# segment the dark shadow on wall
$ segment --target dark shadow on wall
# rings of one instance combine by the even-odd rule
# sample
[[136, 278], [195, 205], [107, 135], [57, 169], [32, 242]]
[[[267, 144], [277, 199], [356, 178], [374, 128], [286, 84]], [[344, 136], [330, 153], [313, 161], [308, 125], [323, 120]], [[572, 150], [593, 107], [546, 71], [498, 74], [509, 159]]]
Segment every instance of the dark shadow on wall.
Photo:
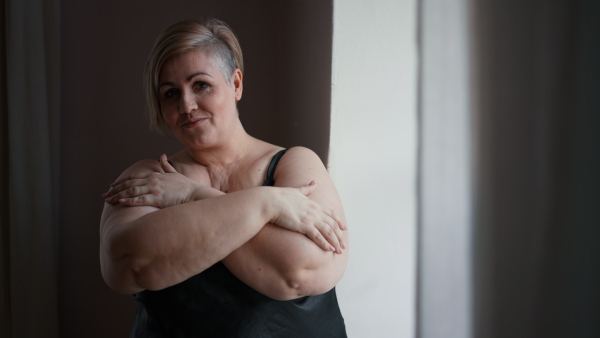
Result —
[[247, 131], [255, 137], [286, 147], [301, 145], [314, 149], [326, 163], [329, 147], [332, 21], [332, 1], [307, 1], [120, 1], [62, 0], [61, 5], [62, 100], [61, 123], [61, 153], [59, 305], [60, 337], [120, 337], [128, 335], [134, 312], [134, 300], [130, 297], [116, 294], [105, 285], [100, 274], [98, 226], [103, 203], [100, 196], [121, 171], [139, 159], [157, 158], [163, 153], [172, 154], [181, 148], [177, 142], [149, 132], [144, 110], [142, 75], [145, 60], [155, 38], [162, 29], [178, 20], [206, 16], [219, 18], [230, 24], [240, 39], [245, 58], [244, 93], [239, 106], [241, 119]]

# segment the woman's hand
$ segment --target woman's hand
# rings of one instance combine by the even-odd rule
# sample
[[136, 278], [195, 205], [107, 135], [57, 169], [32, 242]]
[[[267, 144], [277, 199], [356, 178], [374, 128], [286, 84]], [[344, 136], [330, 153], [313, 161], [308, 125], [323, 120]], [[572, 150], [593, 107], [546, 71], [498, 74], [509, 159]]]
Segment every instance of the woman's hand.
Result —
[[277, 188], [280, 195], [273, 201], [274, 215], [270, 222], [286, 229], [300, 233], [305, 235], [315, 242], [318, 246], [327, 251], [333, 251], [340, 254], [345, 247], [343, 240], [342, 231], [348, 228], [333, 211], [312, 200], [307, 197], [316, 188], [316, 184], [313, 180], [310, 184], [297, 188]]
[[121, 179], [111, 184], [109, 191], [102, 195], [106, 202], [110, 204], [121, 204], [127, 206], [153, 206], [159, 208], [163, 208], [215, 196], [212, 188], [204, 186], [178, 173], [168, 161], [166, 155], [163, 154], [160, 159], [160, 164], [165, 173], [155, 172], [148, 172], [131, 175]]

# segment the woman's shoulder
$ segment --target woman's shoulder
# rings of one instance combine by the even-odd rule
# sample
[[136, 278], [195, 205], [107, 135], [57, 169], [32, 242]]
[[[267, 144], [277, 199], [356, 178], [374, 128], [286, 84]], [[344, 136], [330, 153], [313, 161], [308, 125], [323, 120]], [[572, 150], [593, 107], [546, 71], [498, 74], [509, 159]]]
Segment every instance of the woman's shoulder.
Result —
[[316, 152], [308, 148], [301, 146], [295, 146], [287, 149], [284, 155], [281, 159], [281, 165], [285, 167], [290, 166], [296, 166], [302, 164], [302, 168], [306, 165], [316, 165], [318, 164], [323, 165], [323, 161], [322, 161]]
[[272, 158], [277, 154], [283, 150], [285, 150], [285, 152], [281, 158], [281, 161], [290, 161], [308, 159], [319, 159], [319, 156], [312, 150], [306, 147], [302, 146], [294, 146], [289, 148], [285, 148], [280, 146], [264, 142], [261, 148], [259, 157]]
[[143, 159], [134, 163], [127, 168], [120, 174], [118, 179], [129, 177], [138, 174], [146, 172], [164, 172], [162, 168], [158, 159]]
[[275, 181], [283, 182], [288, 180], [288, 179], [296, 185], [309, 183], [308, 182], [304, 182], [305, 178], [322, 179], [323, 175], [328, 175], [327, 170], [319, 156], [312, 150], [308, 148], [300, 146], [288, 148], [285, 153], [281, 158], [277, 166], [274, 176]]
[[[152, 171], [163, 172], [162, 168], [160, 164], [160, 159], [161, 153], [158, 153], [155, 159], [148, 158], [140, 160], [134, 163], [125, 170], [128, 171], [145, 171], [143, 172]], [[183, 149], [174, 154], [166, 154], [169, 161], [172, 166], [174, 163], [177, 170], [177, 163], [185, 163], [189, 162], [189, 156], [186, 150]]]
[[286, 148], [270, 144], [266, 144], [268, 145], [259, 151], [255, 158], [255, 162], [261, 164], [266, 162], [271, 163], [277, 160], [277, 169], [286, 167], [289, 169], [301, 163], [322, 163], [318, 155], [310, 149], [302, 146], [295, 146], [288, 148]]
[[143, 159], [138, 161], [134, 163], [125, 170], [124, 172], [128, 172], [149, 171], [162, 171], [159, 160], [157, 159], [150, 159], [146, 158], [148, 159]]
[[314, 151], [309, 148], [302, 146], [293, 146], [295, 147], [291, 147], [286, 150], [286, 155], [289, 157], [310, 157], [312, 158], [317, 157], [318, 159], [318, 156]]

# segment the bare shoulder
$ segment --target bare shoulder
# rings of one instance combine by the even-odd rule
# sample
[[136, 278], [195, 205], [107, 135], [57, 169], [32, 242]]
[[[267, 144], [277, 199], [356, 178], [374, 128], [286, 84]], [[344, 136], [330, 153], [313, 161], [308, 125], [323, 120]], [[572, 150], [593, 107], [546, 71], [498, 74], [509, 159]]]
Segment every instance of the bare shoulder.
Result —
[[322, 162], [318, 155], [312, 150], [308, 148], [300, 146], [294, 146], [296, 147], [292, 147], [287, 150], [285, 155], [289, 158], [310, 160], [316, 160], [322, 164]]
[[275, 182], [275, 186], [286, 187], [297, 187], [308, 184], [312, 181], [316, 182], [317, 186], [314, 192], [307, 197], [333, 209], [343, 219], [345, 219], [343, 209], [339, 195], [335, 186], [329, 175], [328, 171], [319, 157], [314, 151], [304, 147], [294, 147], [289, 149], [281, 159], [274, 176]]
[[[117, 204], [113, 205], [105, 203], [100, 223], [101, 227], [101, 235], [102, 237], [112, 230], [115, 226], [129, 222], [151, 212], [158, 210], [157, 208], [149, 206], [127, 207]], [[164, 172], [157, 160], [145, 159], [135, 163], [123, 171], [115, 181], [117, 181], [129, 179], [138, 174], [148, 172]]]
[[[275, 181], [283, 179], [286, 180], [296, 177], [308, 177], [315, 175], [314, 179], [324, 178], [323, 176], [329, 177], [326, 169], [322, 161], [315, 152], [308, 148], [301, 146], [289, 148], [281, 159], [275, 173]], [[309, 184], [310, 182], [302, 182], [302, 184]]]
[[159, 161], [155, 159], [145, 159], [137, 162], [133, 164], [122, 172], [118, 179], [126, 178], [133, 175], [146, 172], [163, 172]]

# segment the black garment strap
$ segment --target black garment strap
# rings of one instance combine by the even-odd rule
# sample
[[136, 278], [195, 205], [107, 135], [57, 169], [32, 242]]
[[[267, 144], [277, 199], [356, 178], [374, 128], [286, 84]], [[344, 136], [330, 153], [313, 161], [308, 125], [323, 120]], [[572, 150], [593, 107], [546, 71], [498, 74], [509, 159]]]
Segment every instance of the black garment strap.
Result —
[[284, 149], [275, 154], [274, 157], [273, 157], [269, 166], [266, 174], [266, 178], [263, 184], [263, 186], [273, 186], [275, 182], [273, 177], [274, 177], [275, 170], [277, 166], [279, 161], [286, 151], [288, 149]]

